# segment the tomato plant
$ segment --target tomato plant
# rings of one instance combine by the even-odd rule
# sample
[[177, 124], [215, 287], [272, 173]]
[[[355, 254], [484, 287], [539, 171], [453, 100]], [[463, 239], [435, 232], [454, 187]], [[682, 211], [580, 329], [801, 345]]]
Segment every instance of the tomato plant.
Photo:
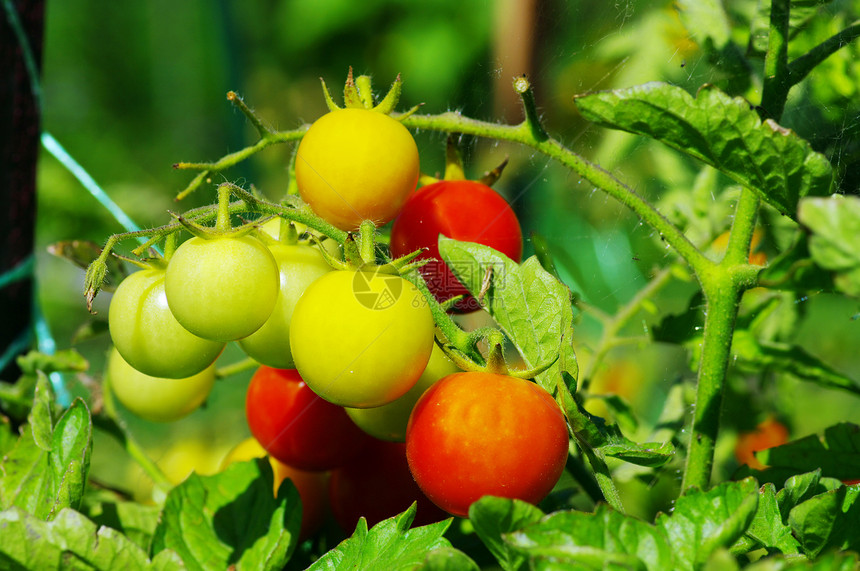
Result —
[[368, 408], [347, 408], [346, 412], [355, 423], [364, 431], [374, 437], [383, 440], [405, 442], [406, 430], [410, 414], [416, 403], [423, 393], [438, 380], [459, 370], [438, 346], [434, 345], [427, 366], [413, 387], [404, 395], [392, 402], [378, 407]]
[[109, 311], [109, 329], [114, 346], [126, 362], [146, 375], [167, 378], [184, 378], [198, 373], [213, 363], [223, 350], [225, 343], [201, 338], [191, 333], [176, 320], [168, 306], [164, 288], [165, 271], [153, 268], [135, 272], [123, 280], [112, 296]]
[[335, 404], [356, 408], [369, 408], [389, 403], [404, 395], [417, 381], [427, 364], [434, 342], [434, 324], [433, 317], [424, 297], [411, 283], [400, 277], [371, 268], [357, 271], [336, 271], [323, 275], [309, 286], [296, 304], [290, 331], [290, 344], [296, 367], [304, 380], [318, 395]]
[[381, 112], [368, 109], [348, 108], [333, 111], [316, 120], [302, 139], [297, 152], [296, 165], [296, 180], [301, 196], [317, 214], [342, 230], [356, 230], [363, 220], [371, 220], [379, 227], [395, 217], [418, 181], [419, 163], [417, 147], [409, 131], [398, 121]]
[[426, 498], [413, 480], [407, 464], [404, 444], [374, 440], [358, 457], [331, 473], [329, 488], [330, 503], [335, 519], [344, 530], [350, 532], [354, 529], [360, 517], [365, 517], [369, 526], [402, 512], [414, 502], [418, 503], [416, 525], [425, 525], [445, 518], [446, 514]]
[[279, 288], [279, 274], [277, 262], [264, 244], [252, 236], [204, 238], [193, 237], [181, 244], [169, 260], [165, 280], [165, 292], [170, 310], [182, 326], [196, 335], [208, 339], [225, 342], [246, 337], [261, 327], [270, 316], [277, 300]]
[[343, 409], [324, 400], [311, 390], [295, 369], [278, 369], [262, 366], [255, 373], [248, 386], [245, 407], [247, 421], [253, 435], [272, 457], [293, 467], [304, 470], [319, 471], [331, 469], [342, 464], [360, 451], [370, 438], [354, 424]]
[[291, 319], [296, 303], [303, 292], [314, 280], [331, 270], [329, 266], [316, 248], [305, 245], [271, 244], [269, 248], [277, 263], [279, 271], [280, 285], [277, 300], [270, 316], [260, 328], [250, 335], [239, 340], [238, 344], [247, 354], [262, 364], [272, 367], [285, 369], [294, 367], [289, 345], [289, 335]]
[[484, 495], [494, 495], [537, 503], [553, 489], [563, 471], [568, 454], [568, 429], [563, 413], [551, 396], [534, 383], [499, 374], [475, 372], [450, 374], [429, 388], [416, 404], [409, 421], [406, 438], [407, 454], [410, 469], [418, 485], [437, 506], [454, 515], [467, 517], [469, 506]]
[[266, 451], [255, 438], [251, 437], [244, 440], [231, 449], [222, 461], [221, 466], [222, 471], [231, 463], [265, 457], [269, 459], [274, 475], [274, 495], [277, 495], [278, 488], [285, 479], [291, 480], [298, 491], [302, 504], [302, 517], [299, 541], [306, 539], [318, 531], [323, 523], [329, 507], [328, 496], [328, 482], [329, 476], [328, 472], [306, 471], [297, 469], [269, 456]]
[[[475, 242], [492, 247], [517, 262], [521, 259], [523, 246], [520, 224], [514, 212], [505, 199], [491, 188], [479, 182], [466, 180], [442, 180], [421, 188], [411, 196], [392, 225], [390, 246], [393, 256], [398, 257], [422, 248], [428, 248], [419, 258], [431, 260], [419, 270], [437, 300], [441, 302], [459, 295], [467, 296], [455, 304], [455, 309], [462, 312], [478, 310], [480, 306], [474, 298], [469, 297], [467, 288], [458, 281], [451, 270], [440, 257], [438, 245], [439, 235], [463, 241]], [[464, 265], [460, 270], [469, 271], [474, 269]]]
[[198, 408], [205, 402], [214, 384], [215, 378], [215, 367], [211, 365], [200, 372], [185, 378], [163, 378], [147, 375], [135, 369], [125, 361], [116, 349], [112, 349], [108, 360], [107, 375], [112, 393], [120, 403], [137, 416], [147, 420], [159, 422], [171, 422], [186, 416]]

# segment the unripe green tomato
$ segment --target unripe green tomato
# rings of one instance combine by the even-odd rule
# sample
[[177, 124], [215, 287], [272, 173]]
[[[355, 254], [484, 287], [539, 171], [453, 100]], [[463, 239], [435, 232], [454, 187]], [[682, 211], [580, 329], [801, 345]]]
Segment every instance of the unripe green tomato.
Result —
[[397, 275], [385, 274], [375, 270], [333, 271], [322, 276], [307, 288], [296, 304], [290, 330], [290, 344], [296, 368], [307, 385], [322, 398], [339, 405], [356, 408], [376, 407], [396, 400], [414, 386], [427, 364], [434, 342], [434, 321], [426, 299], [414, 285]]
[[214, 384], [215, 376], [215, 368], [214, 364], [196, 374], [186, 378], [172, 379], [153, 377], [140, 372], [129, 365], [114, 347], [111, 352], [108, 361], [107, 375], [112, 393], [121, 404], [138, 417], [155, 422], [171, 422], [186, 416], [198, 408], [207, 398]]
[[181, 244], [169, 260], [165, 281], [165, 290], [170, 310], [182, 326], [200, 337], [225, 342], [246, 337], [261, 327], [270, 316], [277, 300], [279, 285], [278, 264], [265, 244], [250, 236], [205, 239], [194, 237]]
[[200, 372], [213, 363], [224, 348], [224, 343], [201, 338], [188, 331], [178, 322], [169, 309], [164, 289], [165, 272], [160, 269], [146, 269], [131, 274], [122, 281], [112, 296], [109, 311], [109, 325], [111, 337], [115, 347], [127, 362], [139, 371], [155, 377], [184, 378]]
[[439, 347], [434, 344], [430, 358], [426, 368], [415, 385], [404, 395], [393, 402], [379, 407], [362, 409], [354, 408], [346, 408], [346, 412], [359, 427], [370, 435], [382, 440], [404, 442], [410, 414], [415, 404], [424, 392], [438, 380], [447, 375], [459, 372], [458, 368]]
[[372, 220], [377, 227], [393, 219], [414, 190], [419, 177], [419, 157], [416, 144], [409, 131], [397, 120], [380, 112], [366, 109], [346, 108], [327, 113], [314, 122], [304, 136], [297, 150], [295, 176], [301, 197], [320, 216], [338, 228], [348, 231], [357, 229], [363, 220]]
[[285, 369], [294, 368], [289, 341], [290, 324], [296, 303], [304, 291], [313, 281], [332, 270], [315, 246], [275, 244], [268, 246], [279, 267], [280, 287], [276, 303], [270, 316], [260, 329], [237, 342], [241, 348], [251, 357], [260, 363], [274, 368]]

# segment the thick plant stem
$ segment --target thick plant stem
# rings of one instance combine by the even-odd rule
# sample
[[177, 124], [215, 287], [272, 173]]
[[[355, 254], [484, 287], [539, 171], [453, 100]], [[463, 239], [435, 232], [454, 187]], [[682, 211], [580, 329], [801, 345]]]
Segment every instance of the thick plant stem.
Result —
[[778, 121], [783, 112], [788, 93], [791, 86], [788, 75], [788, 58], [787, 54], [790, 10], [790, 0], [773, 0], [771, 4], [771, 11], [768, 47], [765, 62], [761, 107], [767, 116]]
[[695, 486], [706, 490], [709, 486], [714, 458], [714, 448], [718, 432], [726, 375], [728, 368], [732, 336], [742, 290], [731, 274], [720, 268], [700, 278], [706, 298], [704, 334], [688, 453], [682, 489]]

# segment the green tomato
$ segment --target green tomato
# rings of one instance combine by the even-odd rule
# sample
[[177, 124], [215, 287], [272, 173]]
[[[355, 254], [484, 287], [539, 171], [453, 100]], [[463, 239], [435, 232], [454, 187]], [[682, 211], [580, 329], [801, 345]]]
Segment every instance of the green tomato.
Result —
[[390, 403], [379, 407], [362, 409], [354, 408], [346, 408], [347, 413], [356, 425], [373, 437], [383, 440], [404, 442], [410, 414], [415, 404], [424, 392], [438, 380], [443, 377], [461, 371], [438, 346], [434, 344], [428, 364], [417, 382], [405, 395]]
[[386, 274], [375, 270], [329, 272], [310, 285], [296, 304], [290, 330], [290, 344], [296, 368], [308, 386], [321, 397], [341, 406], [360, 408], [376, 407], [393, 401], [405, 394], [416, 382], [427, 365], [434, 342], [434, 321], [425, 297], [409, 282], [397, 275]]
[[171, 422], [186, 416], [198, 408], [207, 398], [214, 384], [215, 376], [215, 368], [214, 364], [196, 374], [186, 378], [174, 379], [160, 378], [147, 375], [135, 369], [124, 360], [115, 347], [111, 352], [108, 361], [107, 376], [113, 394], [122, 405], [138, 417], [155, 422]]
[[246, 337], [261, 327], [270, 316], [277, 300], [279, 285], [278, 265], [268, 248], [259, 240], [250, 236], [205, 239], [194, 237], [180, 245], [169, 260], [165, 281], [165, 290], [170, 310], [182, 326], [200, 337], [223, 342]]
[[311, 283], [332, 269], [325, 261], [317, 248], [305, 245], [276, 244], [268, 246], [278, 264], [280, 279], [280, 285], [278, 297], [271, 315], [262, 327], [249, 336], [239, 340], [238, 344], [248, 355], [260, 363], [274, 368], [289, 369], [294, 367], [289, 340], [290, 324], [295, 306], [300, 296]]
[[164, 286], [165, 274], [163, 270], [154, 268], [135, 272], [122, 281], [112, 297], [109, 310], [109, 328], [114, 345], [125, 360], [137, 370], [154, 377], [183, 378], [196, 374], [212, 364], [224, 349], [224, 343], [201, 338], [186, 330], [175, 318], [168, 307]]

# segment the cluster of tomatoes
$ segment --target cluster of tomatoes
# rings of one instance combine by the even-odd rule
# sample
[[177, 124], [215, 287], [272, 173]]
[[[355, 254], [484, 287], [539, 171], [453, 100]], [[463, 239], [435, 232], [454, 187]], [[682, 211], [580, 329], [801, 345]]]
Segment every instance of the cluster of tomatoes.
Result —
[[[426, 248], [420, 257], [431, 261], [418, 268], [436, 300], [429, 300], [391, 264], [332, 262], [319, 248], [296, 240], [296, 231], [283, 221], [273, 234], [231, 231], [220, 217], [215, 231], [190, 238], [160, 260], [123, 280], [112, 298], [109, 320], [114, 346], [108, 373], [113, 394], [129, 409], [143, 418], [166, 421], [181, 417], [203, 403], [214, 381], [214, 362], [228, 342], [234, 341], [261, 366], [250, 381], [246, 402], [247, 422], [256, 440], [276, 463], [276, 472], [299, 483], [306, 474], [328, 474], [328, 495], [335, 518], [349, 530], [362, 515], [373, 523], [406, 509], [414, 501], [419, 501], [418, 522], [452, 515], [467, 516], [470, 504], [487, 493], [538, 502], [555, 486], [568, 456], [568, 432], [563, 413], [551, 396], [532, 382], [493, 372], [461, 372], [435, 343], [436, 329], [430, 304], [461, 296], [447, 307], [457, 313], [478, 308], [439, 256], [438, 235], [489, 245], [518, 261], [523, 251], [519, 222], [507, 202], [485, 184], [466, 180], [443, 180], [415, 189], [419, 178], [418, 150], [410, 133], [399, 121], [376, 109], [350, 107], [331, 111], [313, 124], [297, 149], [295, 174], [300, 196], [315, 214], [340, 230], [354, 232], [371, 221], [376, 229], [390, 223], [390, 256], [395, 259]], [[311, 533], [314, 523], [307, 505], [304, 533]], [[306, 504], [320, 494], [315, 492], [299, 490]]]

